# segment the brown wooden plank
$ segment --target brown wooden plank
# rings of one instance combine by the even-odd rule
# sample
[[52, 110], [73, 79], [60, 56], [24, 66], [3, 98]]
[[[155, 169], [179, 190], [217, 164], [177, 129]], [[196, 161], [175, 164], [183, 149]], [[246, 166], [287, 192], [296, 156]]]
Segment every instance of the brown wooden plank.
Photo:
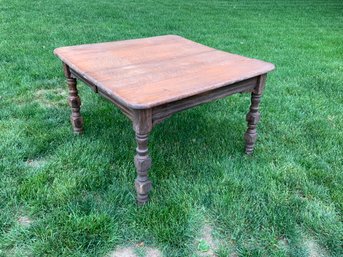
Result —
[[130, 44], [126, 45], [122, 42], [115, 42], [98, 44], [88, 45], [80, 50], [80, 46], [65, 47], [56, 49], [54, 54], [58, 55], [64, 62], [72, 61], [70, 67], [80, 72], [99, 71], [110, 68], [116, 68], [131, 65], [136, 65], [149, 62], [156, 62], [160, 60], [169, 60], [172, 58], [208, 51], [213, 51], [214, 49], [182, 38], [177, 36], [165, 36], [163, 37], [156, 37], [157, 42], [153, 45], [151, 38], [148, 45], [146, 42], [147, 39], [142, 39], [134, 44]]
[[134, 109], [145, 109], [182, 99], [237, 82], [264, 74], [274, 69], [273, 64], [220, 51], [191, 41], [178, 36], [169, 35], [157, 37], [124, 41], [95, 44], [58, 48], [55, 52], [71, 69], [89, 83], [97, 87], [108, 96], [121, 104]]
[[101, 71], [88, 72], [87, 74], [98, 81], [98, 83], [112, 85], [108, 87], [119, 87], [123, 86], [128, 87], [137, 83], [141, 84], [158, 82], [159, 81], [172, 78], [179, 77], [213, 67], [213, 65], [219, 65], [233, 63], [231, 64], [244, 60], [244, 58], [237, 55], [232, 55], [232, 58], [227, 58], [226, 55], [219, 51], [214, 51], [210, 52], [206, 52], [193, 55], [184, 56], [167, 60], [152, 62], [138, 65], [130, 65], [123, 67], [110, 69], [106, 69]]
[[217, 88], [257, 76], [264, 72], [264, 67], [258, 62], [242, 62], [238, 64], [234, 63], [214, 65], [205, 69], [200, 69], [195, 72], [189, 73], [184, 75], [151, 83], [138, 84], [129, 85], [121, 87], [114, 87], [108, 86], [109, 89], [114, 92], [126, 102], [128, 102], [136, 108], [143, 108], [157, 106], [169, 102], [175, 101], [194, 95], [198, 94]]
[[75, 54], [82, 53], [80, 54], [88, 53], [92, 52], [105, 51], [114, 47], [119, 50], [120, 49], [128, 49], [136, 47], [151, 46], [173, 42], [180, 42], [180, 39], [185, 41], [194, 42], [176, 35], [164, 35], [162, 36], [155, 36], [155, 37], [135, 39], [106, 42], [87, 44], [78, 45], [74, 46], [67, 46], [56, 48], [55, 51], [56, 54], [60, 55], [64, 53], [72, 51]]

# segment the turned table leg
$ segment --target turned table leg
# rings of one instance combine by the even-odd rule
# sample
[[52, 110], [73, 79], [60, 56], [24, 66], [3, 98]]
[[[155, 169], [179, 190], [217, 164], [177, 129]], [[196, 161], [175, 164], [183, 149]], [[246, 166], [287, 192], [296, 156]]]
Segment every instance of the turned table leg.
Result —
[[147, 146], [148, 140], [148, 134], [140, 134], [136, 133], [136, 139], [137, 143], [136, 154], [134, 161], [137, 173], [137, 177], [135, 181], [135, 186], [137, 193], [137, 200], [139, 204], [143, 204], [147, 202], [148, 200], [148, 194], [151, 189], [152, 185], [150, 180], [148, 178], [148, 171], [151, 166], [151, 159], [148, 154], [148, 150]]
[[244, 136], [246, 143], [245, 152], [249, 155], [253, 153], [254, 147], [257, 137], [257, 125], [260, 119], [259, 106], [260, 101], [262, 96], [262, 92], [264, 88], [266, 79], [266, 75], [263, 75], [259, 77], [257, 85], [251, 95], [251, 103], [249, 112], [246, 117], [246, 120], [248, 124], [248, 128]]
[[246, 142], [246, 146], [245, 150], [246, 154], [252, 154], [257, 137], [257, 124], [260, 118], [259, 108], [259, 104], [261, 96], [261, 94], [258, 94], [252, 93], [251, 98], [251, 104], [249, 113], [247, 114], [246, 119], [248, 123], [248, 128], [244, 136]]
[[134, 158], [135, 168], [136, 166], [137, 177], [135, 181], [135, 186], [137, 194], [137, 202], [140, 204], [145, 204], [148, 200], [148, 194], [152, 187], [152, 184], [148, 177], [148, 171], [151, 166], [151, 159], [148, 153], [148, 135], [152, 128], [151, 110], [141, 110], [136, 112], [134, 122], [134, 126], [136, 141], [137, 143], [136, 154]]
[[64, 69], [65, 75], [67, 79], [67, 83], [69, 88], [69, 99], [68, 97], [69, 106], [71, 107], [72, 111], [70, 118], [73, 128], [75, 134], [81, 134], [83, 131], [83, 119], [80, 113], [81, 100], [79, 96], [78, 95], [77, 84], [77, 80], [71, 76], [70, 70], [68, 66], [64, 63]]

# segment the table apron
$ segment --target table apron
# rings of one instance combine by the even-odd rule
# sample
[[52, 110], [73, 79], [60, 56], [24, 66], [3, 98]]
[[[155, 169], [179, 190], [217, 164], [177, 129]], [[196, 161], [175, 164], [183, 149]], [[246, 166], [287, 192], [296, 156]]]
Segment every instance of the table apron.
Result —
[[114, 99], [106, 92], [87, 79], [82, 76], [70, 68], [72, 75], [76, 78], [82, 81], [88, 86], [93, 89], [94, 92], [97, 93], [114, 104], [116, 106], [130, 119], [133, 120], [134, 118], [134, 110], [122, 104]]
[[[152, 108], [152, 124], [155, 125], [161, 122], [165, 119], [178, 112], [209, 102], [237, 93], [252, 92], [257, 86], [259, 82], [259, 76], [252, 78], [232, 84], [209, 91], [172, 102], [153, 107]], [[78, 79], [82, 81], [87, 85], [92, 88], [95, 93], [98, 93], [118, 107], [127, 117], [133, 121], [135, 118], [135, 110], [124, 105], [117, 101], [113, 97], [90, 81], [79, 74], [75, 70], [70, 69], [73, 76]]]
[[192, 107], [219, 99], [237, 93], [252, 92], [257, 85], [260, 76], [252, 78], [243, 81], [228, 85], [229, 86], [222, 87], [200, 94], [196, 95], [173, 102], [154, 107], [153, 107], [152, 111], [152, 115], [153, 125], [158, 123], [169, 117], [175, 113], [188, 109]]

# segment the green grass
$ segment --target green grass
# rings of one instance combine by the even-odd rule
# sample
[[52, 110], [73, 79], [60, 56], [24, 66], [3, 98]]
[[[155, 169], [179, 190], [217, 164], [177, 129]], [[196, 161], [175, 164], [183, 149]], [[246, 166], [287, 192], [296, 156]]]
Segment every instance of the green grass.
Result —
[[[338, 1], [144, 1], [83, 1], [79, 0], [39, 1], [0, 0], [0, 248], [0, 256], [103, 256], [118, 246], [135, 244], [143, 241], [145, 245], [159, 248], [167, 256], [196, 256], [198, 246], [195, 242], [205, 221], [210, 223], [221, 245], [217, 256], [226, 256], [234, 252], [239, 256], [311, 256], [310, 242], [315, 242], [325, 256], [342, 256], [343, 158], [343, 1]], [[259, 136], [254, 157], [244, 156], [243, 134], [246, 128], [245, 117], [249, 103], [249, 95], [237, 95], [177, 114], [156, 127], [150, 137], [150, 148], [153, 164], [150, 177], [154, 184], [150, 203], [142, 208], [136, 208], [133, 182], [135, 175], [133, 160], [135, 142], [131, 124], [112, 104], [95, 95], [88, 87], [80, 84], [80, 94], [83, 101], [82, 112], [85, 122], [85, 135], [78, 137], [73, 135], [69, 121], [70, 110], [66, 103], [67, 91], [59, 60], [52, 54], [54, 48], [69, 45], [153, 36], [164, 34], [177, 34], [219, 49], [272, 62], [278, 67], [269, 77], [261, 105], [262, 119], [258, 127]], [[28, 217], [32, 222], [25, 225], [18, 221], [22, 217]]]

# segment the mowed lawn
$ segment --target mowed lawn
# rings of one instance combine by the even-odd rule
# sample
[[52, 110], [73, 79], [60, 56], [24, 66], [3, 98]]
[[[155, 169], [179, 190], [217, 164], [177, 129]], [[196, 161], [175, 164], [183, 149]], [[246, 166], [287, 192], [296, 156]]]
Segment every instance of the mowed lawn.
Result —
[[[146, 256], [148, 247], [156, 249], [166, 256], [218, 256], [342, 256], [343, 150], [343, 1], [331, 1], [114, 1], [48, 0], [42, 1], [0, 0], [0, 256], [106, 256], [118, 247], [135, 247], [136, 256]], [[110, 103], [96, 95], [86, 86], [80, 83], [85, 132], [83, 136], [73, 136], [69, 120], [70, 110], [67, 104], [67, 90], [60, 62], [53, 54], [54, 48], [62, 46], [154, 36], [164, 34], [177, 34], [206, 45], [226, 51], [272, 62], [278, 68], [269, 76], [261, 105], [262, 118], [258, 128], [259, 136], [254, 155], [248, 158], [244, 153], [245, 116], [248, 110], [250, 99], [248, 94], [236, 95], [177, 114], [155, 127], [151, 134], [149, 144], [153, 165], [150, 171], [150, 177], [154, 184], [150, 203], [142, 208], [136, 206], [133, 182], [136, 175], [133, 160], [135, 145], [134, 134], [130, 122]], [[215, 246], [201, 235], [205, 225], [212, 236]]]

